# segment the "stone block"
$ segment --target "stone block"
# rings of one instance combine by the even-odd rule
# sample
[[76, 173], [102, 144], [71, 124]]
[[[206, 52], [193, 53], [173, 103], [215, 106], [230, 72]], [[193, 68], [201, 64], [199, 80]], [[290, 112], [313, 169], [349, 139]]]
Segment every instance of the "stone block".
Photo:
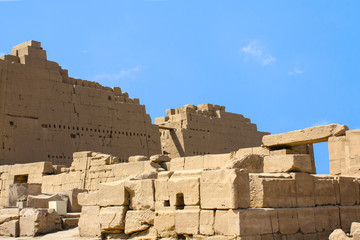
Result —
[[60, 215], [65, 215], [67, 212], [67, 203], [68, 202], [60, 200], [62, 201], [49, 201], [48, 204], [49, 204], [48, 207], [49, 209], [53, 209]]
[[99, 204], [99, 191], [89, 191], [91, 192], [87, 192], [79, 193], [78, 196], [78, 204], [81, 206], [95, 206]]
[[338, 182], [334, 177], [329, 176], [313, 175], [314, 177], [314, 182], [315, 186], [314, 190], [315, 198], [315, 204], [316, 206], [329, 205], [335, 205], [339, 203], [340, 203], [340, 196]]
[[156, 154], [158, 155], [154, 155], [150, 157], [150, 161], [157, 163], [168, 162], [172, 159], [168, 156], [163, 154]]
[[9, 206], [16, 206], [17, 201], [26, 201], [29, 194], [30, 195], [37, 195], [41, 193], [41, 184], [33, 183], [18, 183], [16, 184], [11, 184], [9, 187], [9, 197], [8, 202]]
[[245, 169], [250, 173], [263, 173], [264, 171], [264, 156], [260, 155], [250, 154], [252, 155], [247, 155], [234, 158], [231, 159], [226, 162], [225, 168], [229, 169], [236, 168]]
[[330, 233], [329, 240], [348, 240], [350, 239], [342, 229], [335, 229], [331, 234]]
[[176, 177], [176, 175], [174, 175], [169, 179], [168, 183], [168, 187], [170, 199], [170, 205], [172, 206], [176, 206], [180, 208], [184, 206], [198, 205], [200, 203], [200, 199], [199, 188], [200, 188], [199, 177]]
[[[133, 210], [141, 210], [150, 209], [154, 210], [154, 180], [150, 179], [145, 179], [141, 180], [135, 180], [125, 181], [125, 185], [126, 195], [127, 195], [130, 202], [129, 208]], [[119, 204], [117, 205], [121, 205], [123, 204]]]
[[203, 171], [201, 176], [200, 187], [200, 193], [201, 205], [202, 209], [227, 209], [248, 208], [250, 205], [249, 175], [246, 170], [235, 169], [229, 169], [225, 170], [217, 170]]
[[100, 207], [101, 206], [124, 206], [129, 204], [128, 200], [129, 200], [128, 194], [125, 188], [125, 181], [121, 180], [117, 181], [108, 183], [101, 183], [99, 186], [99, 196], [102, 196], [98, 199]]
[[154, 220], [155, 214], [153, 211], [149, 210], [145, 210], [135, 211], [130, 210], [126, 212], [125, 225], [125, 234], [130, 234], [136, 232], [143, 231], [147, 229], [154, 224]]
[[100, 216], [99, 218], [100, 211], [100, 207], [98, 206], [83, 206], [82, 208], [81, 215], [79, 221], [79, 233], [81, 237], [96, 237], [101, 235], [100, 226]]
[[125, 228], [125, 217], [127, 209], [127, 207], [121, 206], [119, 207], [104, 207], [100, 209], [100, 228], [102, 233], [107, 233], [109, 232], [114, 233], [118, 233], [122, 232]]
[[359, 232], [360, 234], [360, 223], [358, 222], [352, 222], [350, 230], [350, 235], [352, 236], [357, 232]]
[[194, 235], [199, 233], [199, 218], [200, 210], [198, 209], [191, 209], [189, 210], [180, 210], [175, 212], [175, 230], [177, 234], [190, 234]]
[[281, 209], [277, 209], [279, 225], [280, 233], [283, 234], [295, 234], [299, 229], [299, 224], [297, 212], [295, 208], [279, 208]]
[[188, 170], [203, 169], [204, 157], [204, 156], [199, 155], [201, 156], [197, 156], [185, 157], [184, 164], [184, 170]]
[[317, 232], [328, 232], [334, 230], [332, 229], [340, 228], [340, 224], [339, 211], [338, 207], [330, 206], [327, 206], [323, 207], [318, 207], [314, 208], [315, 216], [315, 228]]
[[292, 173], [290, 174], [295, 181], [296, 187], [296, 195], [297, 207], [311, 207], [315, 206], [315, 200], [314, 187], [315, 187], [314, 183], [314, 179], [312, 175], [305, 173]]
[[297, 207], [296, 192], [296, 184], [294, 179], [288, 178], [276, 178], [275, 179], [276, 175], [249, 174], [250, 180], [250, 205], [252, 208], [273, 207]]
[[339, 208], [340, 212], [340, 216], [341, 228], [342, 229], [346, 232], [349, 232], [351, 227], [352, 222], [359, 222], [360, 220], [360, 206], [340, 206]]
[[300, 230], [303, 234], [314, 233], [316, 233], [315, 224], [315, 213], [314, 208], [297, 208], [298, 221]]
[[271, 214], [271, 212], [264, 209], [246, 209], [242, 210], [217, 210], [215, 214], [215, 234], [226, 235], [228, 236], [239, 235], [242, 237], [263, 234], [269, 234], [273, 233]]
[[1, 223], [0, 228], [0, 236], [18, 237], [19, 235], [19, 220], [17, 219], [13, 219], [15, 220], [9, 220]]
[[312, 173], [312, 162], [309, 154], [292, 154], [290, 155], [273, 155], [265, 156], [264, 159], [264, 172], [274, 173], [283, 172], [301, 172]]
[[[78, 201], [78, 197], [79, 193], [83, 193], [88, 191], [84, 189], [73, 188], [63, 193], [68, 196], [69, 200], [68, 209], [69, 212], [81, 212], [81, 206]], [[95, 205], [97, 204], [92, 204]]]
[[148, 160], [148, 157], [143, 155], [137, 155], [135, 156], [131, 156], [128, 158], [128, 162], [137, 162], [144, 161]]
[[340, 197], [340, 201], [341, 205], [346, 205], [351, 206], [359, 203], [359, 183], [356, 178], [350, 177], [340, 176], [338, 177], [339, 185]]
[[20, 211], [20, 236], [31, 236], [33, 237], [41, 234], [53, 232], [61, 229], [61, 221], [59, 216], [54, 209], [43, 209], [25, 208]]
[[215, 211], [211, 210], [202, 210], [200, 211], [199, 230], [200, 234], [205, 235], [214, 235], [214, 229], [215, 215]]
[[185, 158], [183, 157], [178, 157], [180, 158], [175, 158], [171, 159], [170, 164], [170, 169], [168, 170], [175, 171], [184, 170]]
[[154, 226], [160, 236], [161, 237], [174, 236], [175, 234], [175, 211], [157, 211], [155, 215], [154, 222]]
[[[50, 195], [44, 194], [40, 194], [42, 195], [37, 195], [35, 196], [29, 195], [27, 199], [27, 205], [28, 207], [39, 208], [48, 208], [49, 206], [49, 202], [52, 201], [62, 201], [63, 199], [60, 195], [56, 194]], [[67, 204], [67, 203], [68, 202], [64, 203]]]
[[203, 168], [206, 169], [213, 169], [211, 170], [219, 169], [223, 168], [230, 159], [230, 154], [228, 153], [226, 154], [212, 154], [204, 155], [203, 164]]
[[267, 147], [282, 146], [290, 146], [303, 145], [312, 143], [325, 142], [329, 137], [334, 136], [343, 136], [348, 129], [348, 127], [344, 125], [334, 124], [328, 124], [330, 125], [325, 125], [312, 127], [300, 130], [293, 131], [284, 133], [271, 135], [266, 135], [262, 137], [263, 145]]

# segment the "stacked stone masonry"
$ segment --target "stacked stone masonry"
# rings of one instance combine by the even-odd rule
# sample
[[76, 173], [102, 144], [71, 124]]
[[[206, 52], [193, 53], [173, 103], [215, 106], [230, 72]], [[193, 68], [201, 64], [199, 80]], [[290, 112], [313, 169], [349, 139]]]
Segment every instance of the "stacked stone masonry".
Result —
[[172, 157], [182, 157], [194, 155], [214, 154], [221, 153], [227, 153], [242, 148], [253, 147], [260, 146], [262, 137], [269, 133], [257, 131], [257, 126], [242, 115], [226, 112], [224, 106], [209, 104], [203, 104], [196, 106], [190, 104], [179, 108], [166, 110], [167, 117], [155, 118], [155, 123], [160, 127], [162, 152]]
[[139, 154], [149, 156], [161, 152], [158, 127], [152, 124], [144, 105], [140, 105], [138, 99], [131, 99], [128, 94], [117, 87], [112, 88], [104, 87], [97, 83], [69, 77], [67, 70], [61, 68], [56, 62], [48, 61], [46, 57], [46, 51], [41, 48], [40, 42], [30, 41], [13, 47], [11, 54], [0, 57], [0, 123], [1, 129], [0, 164], [8, 164], [47, 161], [57, 164], [69, 166], [72, 161], [71, 157], [73, 152], [89, 150], [102, 152], [118, 156], [120, 161], [126, 161], [129, 156]]

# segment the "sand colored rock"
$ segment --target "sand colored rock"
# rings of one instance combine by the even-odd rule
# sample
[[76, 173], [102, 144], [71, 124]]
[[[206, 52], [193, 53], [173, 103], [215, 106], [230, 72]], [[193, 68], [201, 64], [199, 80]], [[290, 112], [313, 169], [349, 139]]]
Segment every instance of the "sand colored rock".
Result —
[[41, 42], [29, 41], [14, 47], [11, 53], [12, 58], [8, 57], [0, 60], [0, 76], [7, 76], [6, 78], [0, 77], [0, 81], [4, 94], [2, 100], [0, 112], [2, 119], [0, 123], [2, 127], [1, 137], [4, 147], [0, 152], [0, 164], [26, 163], [32, 161], [49, 161], [59, 165], [70, 165], [73, 152], [87, 150], [99, 151], [118, 156], [120, 161], [126, 161], [131, 155], [144, 155], [148, 156], [161, 153], [158, 127], [152, 124], [150, 117], [146, 112], [144, 105], [140, 105], [138, 99], [132, 99], [119, 88], [104, 87], [97, 83], [69, 77], [67, 69], [62, 69], [58, 63], [47, 60], [46, 51], [41, 48]]
[[81, 213], [81, 217], [79, 221], [79, 232], [80, 236], [85, 237], [94, 237], [99, 236], [101, 235], [100, 226], [100, 210], [99, 206], [83, 206], [82, 209]]
[[125, 234], [130, 234], [136, 232], [142, 231], [147, 229], [152, 225], [154, 224], [154, 212], [147, 210], [134, 211], [130, 210], [132, 211], [127, 211], [126, 215], [125, 226]]
[[203, 209], [230, 209], [245, 208], [249, 207], [250, 203], [249, 178], [247, 171], [243, 171], [238, 169], [232, 169], [228, 170], [221, 170], [203, 171], [201, 176], [200, 189], [200, 193], [201, 205]]
[[300, 172], [313, 173], [312, 164], [310, 156], [306, 154], [291, 154], [287, 155], [273, 155], [265, 156], [264, 159], [264, 172], [274, 173], [281, 172]]
[[60, 195], [56, 194], [52, 195], [40, 194], [41, 195], [32, 196], [34, 195], [29, 195], [27, 198], [27, 205], [28, 207], [37, 208], [48, 208], [49, 206], [49, 202], [52, 201], [62, 201], [63, 199]]
[[36, 235], [52, 232], [61, 229], [61, 223], [60, 218], [56, 211], [52, 209], [42, 209], [26, 208], [20, 211], [20, 236], [38, 236]]
[[200, 210], [201, 209], [197, 208], [190, 209], [192, 208], [183, 210], [179, 211], [176, 211], [175, 216], [175, 231], [179, 234], [189, 234], [193, 235], [199, 233], [199, 224]]
[[324, 142], [328, 140], [329, 137], [336, 136], [341, 136], [345, 135], [345, 131], [349, 130], [348, 126], [336, 124], [328, 124], [330, 125], [317, 126], [304, 129], [279, 134], [269, 135], [264, 136], [262, 140], [264, 146], [268, 147], [283, 146], [291, 146], [302, 145], [312, 143]]
[[15, 184], [11, 184], [9, 187], [9, 198], [8, 205], [11, 206], [16, 206], [17, 201], [26, 201], [29, 195], [37, 195], [41, 193], [41, 184], [37, 184], [31, 183], [33, 184], [27, 183], [17, 183]]
[[329, 237], [329, 240], [346, 240], [350, 239], [342, 229], [337, 229], [333, 231]]
[[125, 181], [122, 180], [114, 182], [100, 184], [99, 193], [99, 205], [102, 206], [117, 206], [115, 205], [121, 206], [128, 205], [128, 194], [125, 188]]
[[191, 105], [187, 105], [174, 109], [169, 109], [166, 111], [167, 117], [155, 118], [155, 123], [160, 127], [161, 137], [162, 152], [169, 154], [171, 158], [178, 157], [218, 153], [226, 153], [246, 147], [255, 147], [260, 145], [262, 136], [269, 133], [257, 131], [257, 126], [249, 121], [251, 120], [239, 114], [230, 113], [225, 111], [225, 107], [211, 104], [202, 104], [197, 106]]
[[122, 232], [125, 228], [125, 216], [127, 209], [127, 207], [105, 207], [100, 209], [100, 224], [101, 232], [113, 232], [111, 233]]

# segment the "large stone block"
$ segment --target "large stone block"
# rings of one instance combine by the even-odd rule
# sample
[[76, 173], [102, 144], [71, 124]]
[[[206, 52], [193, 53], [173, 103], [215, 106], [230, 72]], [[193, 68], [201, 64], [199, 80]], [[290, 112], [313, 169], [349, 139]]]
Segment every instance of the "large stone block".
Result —
[[246, 208], [250, 206], [250, 198], [249, 179], [249, 175], [247, 171], [238, 169], [229, 169], [225, 170], [217, 170], [203, 171], [201, 177], [200, 189], [201, 209], [229, 209]]
[[200, 201], [200, 196], [199, 191], [200, 185], [198, 176], [189, 176], [184, 175], [183, 177], [180, 175], [178, 176], [174, 174], [168, 181], [168, 186], [170, 201], [170, 205], [178, 208], [182, 208], [185, 206], [189, 206], [198, 205]]
[[352, 222], [359, 222], [360, 220], [360, 206], [340, 206], [339, 208], [340, 212], [340, 216], [341, 228], [342, 229], [346, 232], [349, 232], [351, 227]]
[[[27, 205], [28, 207], [39, 208], [48, 208], [49, 206], [49, 202], [52, 201], [62, 201], [63, 199], [63, 197], [57, 194], [50, 195], [44, 194], [40, 194], [42, 195], [38, 195], [34, 196], [30, 195], [27, 197]], [[66, 203], [67, 205], [67, 200]]]
[[4, 222], [0, 225], [0, 236], [18, 237], [19, 235], [19, 220], [17, 219], [15, 220], [11, 220]]
[[313, 168], [312, 166], [312, 162], [309, 154], [290, 154], [288, 155], [273, 155], [265, 156], [264, 159], [264, 172], [274, 173], [285, 172], [301, 172], [312, 173]]
[[293, 131], [284, 133], [271, 135], [266, 135], [262, 137], [263, 145], [267, 147], [282, 146], [290, 146], [303, 145], [312, 143], [325, 142], [329, 137], [334, 136], [343, 136], [348, 129], [348, 127], [344, 125], [332, 124], [328, 124], [330, 125], [325, 125], [312, 127], [300, 130]]
[[154, 224], [154, 220], [155, 214], [153, 211], [149, 210], [132, 211], [128, 210], [126, 214], [125, 225], [125, 234], [130, 234], [136, 232], [142, 231], [147, 229]]
[[335, 205], [340, 203], [340, 199], [339, 186], [338, 182], [333, 176], [325, 175], [313, 175], [314, 177], [314, 182], [315, 186], [314, 190], [315, 198], [315, 204], [316, 206], [329, 205]]
[[129, 199], [128, 194], [125, 188], [125, 181], [122, 180], [108, 183], [101, 183], [99, 186], [99, 205], [102, 206], [124, 206], [129, 204]]
[[281, 209], [277, 209], [279, 225], [280, 233], [283, 234], [295, 234], [299, 229], [299, 224], [297, 212], [295, 208], [279, 208]]
[[16, 184], [11, 184], [9, 187], [9, 197], [8, 202], [9, 206], [16, 206], [17, 201], [26, 201], [29, 194], [30, 195], [37, 195], [41, 193], [41, 184], [33, 183], [18, 183]]
[[308, 207], [310, 208], [297, 208], [298, 221], [300, 230], [303, 234], [314, 233], [316, 233], [315, 224], [315, 213], [314, 208]]
[[54, 209], [42, 209], [26, 208], [20, 211], [20, 236], [36, 236], [40, 234], [48, 233], [56, 231], [61, 229], [61, 221], [59, 216]]
[[101, 235], [100, 224], [100, 216], [99, 218], [100, 212], [100, 207], [98, 206], [83, 206], [82, 209], [80, 218], [79, 223], [79, 233], [81, 237], [96, 237]]
[[104, 233], [110, 232], [113, 233], [118, 233], [123, 232], [123, 231], [125, 227], [125, 216], [127, 209], [127, 207], [121, 206], [119, 207], [104, 207], [100, 209], [100, 224], [101, 232]]
[[158, 233], [160, 237], [165, 237], [177, 235], [175, 233], [175, 211], [157, 211], [155, 215], [154, 222], [154, 226]]
[[[135, 180], [125, 181], [125, 189], [129, 198], [130, 202], [129, 208], [133, 210], [155, 209], [154, 208], [154, 180], [150, 179], [145, 179], [141, 180]], [[120, 205], [122, 204], [117, 204]]]
[[273, 174], [249, 174], [250, 178], [250, 205], [252, 208], [273, 207], [297, 207], [296, 190], [296, 182], [288, 174], [287, 178], [279, 177], [279, 175]]
[[[78, 201], [78, 197], [79, 193], [87, 192], [87, 190], [83, 189], [73, 188], [63, 193], [67, 195], [69, 200], [68, 207], [68, 211], [71, 212], [81, 212], [81, 206]], [[95, 203], [94, 205], [96, 205]]]
[[315, 218], [315, 228], [317, 232], [328, 232], [334, 230], [332, 229], [340, 228], [340, 219], [339, 208], [335, 206], [325, 206], [323, 207], [318, 207], [314, 208]]
[[193, 235], [199, 233], [199, 221], [200, 209], [187, 209], [183, 210], [179, 210], [175, 212], [175, 230], [177, 234], [189, 234]]
[[290, 174], [295, 181], [296, 185], [296, 195], [297, 207], [311, 207], [315, 206], [314, 187], [315, 187], [314, 183], [314, 179], [312, 175], [305, 173], [292, 173]]
[[215, 215], [215, 211], [211, 210], [202, 210], [200, 211], [199, 230], [200, 234], [205, 235], [214, 235], [214, 229]]
[[92, 191], [88, 192], [83, 192], [78, 194], [78, 204], [81, 206], [95, 206], [99, 204], [99, 191]]
[[351, 206], [359, 203], [359, 183], [357, 179], [352, 177], [339, 176], [338, 178], [339, 184], [340, 197], [340, 201], [341, 205], [346, 205]]
[[263, 234], [270, 234], [274, 231], [272, 227], [271, 211], [268, 211], [264, 209], [245, 209], [243, 210], [217, 210], [215, 216], [215, 233], [217, 234], [230, 236], [239, 235], [242, 237]]

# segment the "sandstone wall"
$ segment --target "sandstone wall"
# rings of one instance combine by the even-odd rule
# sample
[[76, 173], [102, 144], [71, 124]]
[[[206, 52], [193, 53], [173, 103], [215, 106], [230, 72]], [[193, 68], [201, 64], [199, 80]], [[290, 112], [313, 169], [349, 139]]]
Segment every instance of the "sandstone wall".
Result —
[[345, 136], [336, 136], [329, 138], [328, 142], [329, 146], [330, 173], [335, 175], [336, 174], [354, 175], [359, 176], [360, 174], [360, 129], [352, 130], [346, 131]]
[[46, 57], [46, 51], [41, 48], [40, 42], [30, 41], [14, 47], [10, 55], [6, 55], [0, 58], [0, 164], [8, 164], [46, 161], [50, 161], [55, 164], [70, 165], [73, 152], [89, 150], [111, 154], [118, 156], [120, 160], [125, 161], [129, 156], [139, 154], [149, 156], [161, 152], [158, 127], [152, 124], [149, 116], [145, 110], [145, 106], [139, 104], [139, 100], [129, 98], [128, 94], [117, 87], [113, 88], [104, 87], [97, 83], [69, 77], [67, 71], [59, 66], [56, 62], [48, 61]]
[[155, 118], [155, 123], [160, 127], [161, 135], [161, 140], [162, 150], [164, 154], [168, 154], [172, 157], [181, 157], [194, 155], [198, 155], [222, 153], [227, 153], [242, 148], [260, 146], [262, 137], [268, 133], [257, 131], [256, 124], [251, 123], [250, 119], [246, 118], [242, 115], [226, 112], [223, 106], [208, 104], [203, 104], [196, 106], [192, 105], [188, 105], [175, 109], [169, 109], [166, 111], [167, 117]]

